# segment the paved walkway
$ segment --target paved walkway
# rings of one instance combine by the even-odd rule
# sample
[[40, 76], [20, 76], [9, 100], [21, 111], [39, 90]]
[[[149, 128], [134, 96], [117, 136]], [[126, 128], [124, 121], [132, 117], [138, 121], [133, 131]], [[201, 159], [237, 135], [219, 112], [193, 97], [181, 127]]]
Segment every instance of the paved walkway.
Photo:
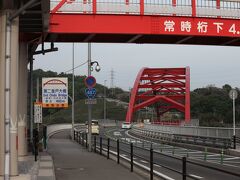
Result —
[[40, 154], [39, 162], [38, 173], [37, 178], [35, 179], [40, 180], [55, 180], [55, 176], [54, 171], [53, 162], [52, 158], [48, 153], [44, 152]]
[[108, 160], [104, 157], [97, 154], [88, 152], [85, 148], [78, 144], [70, 140], [68, 136], [69, 132], [63, 132], [54, 136], [49, 141], [48, 152], [52, 155], [54, 162], [55, 172], [57, 180], [68, 180], [66, 179], [77, 180], [143, 180], [143, 178], [136, 174], [130, 172], [130, 170], [118, 164], [112, 160]]
[[[38, 161], [34, 162], [34, 157], [31, 153], [27, 156], [19, 157], [18, 166], [19, 171], [19, 175], [17, 176], [11, 177], [10, 180], [55, 180], [55, 176], [54, 172], [53, 163], [52, 157], [46, 152], [40, 152], [40, 156], [38, 157]], [[0, 180], [2, 180], [4, 179], [1, 175], [0, 178]]]

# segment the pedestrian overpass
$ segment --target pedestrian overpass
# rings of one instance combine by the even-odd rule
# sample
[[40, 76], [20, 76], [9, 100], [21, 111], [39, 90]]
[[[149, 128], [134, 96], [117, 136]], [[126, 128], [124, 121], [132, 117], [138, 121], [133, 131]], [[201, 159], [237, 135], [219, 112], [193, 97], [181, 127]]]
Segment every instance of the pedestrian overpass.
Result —
[[[58, 50], [54, 46], [53, 42], [81, 42], [112, 43], [136, 43], [177, 44], [212, 45], [221, 46], [240, 46], [240, 2], [236, 0], [129, 0], [22, 0], [0, 0], [0, 46], [3, 51], [0, 51], [0, 70], [1, 68], [0, 84], [0, 175], [4, 174], [4, 153], [11, 164], [11, 168], [5, 168], [8, 171], [6, 175], [18, 175], [17, 157], [27, 155], [27, 139], [26, 132], [27, 122], [32, 125], [33, 117], [27, 118], [27, 88], [28, 64], [30, 61], [30, 70], [33, 66], [33, 55], [42, 54]], [[50, 49], [45, 49], [44, 42], [52, 42]], [[5, 139], [10, 141], [11, 147], [8, 142], [5, 145]], [[41, 49], [37, 51], [38, 45], [41, 45]], [[8, 162], [5, 166], [10, 167]]]
[[52, 42], [84, 42], [139, 43], [188, 44], [223, 45], [227, 45], [238, 46], [240, 33], [240, 2], [236, 1], [204, 0], [119, 0], [115, 1], [105, 0], [51, 0], [50, 7], [51, 11], [48, 35], [46, 40]]

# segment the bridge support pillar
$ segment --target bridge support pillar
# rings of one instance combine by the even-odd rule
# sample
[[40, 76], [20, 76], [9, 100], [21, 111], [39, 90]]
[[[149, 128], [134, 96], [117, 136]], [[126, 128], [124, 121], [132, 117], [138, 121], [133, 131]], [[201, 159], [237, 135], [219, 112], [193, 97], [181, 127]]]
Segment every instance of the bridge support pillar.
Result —
[[[9, 136], [10, 144], [10, 176], [14, 176], [18, 175], [18, 146], [17, 141], [18, 143], [17, 128], [17, 109], [18, 103], [17, 99], [18, 85], [18, 62], [19, 44], [18, 46], [19, 40], [19, 22], [17, 17], [16, 19], [12, 21], [11, 26], [11, 46], [10, 65], [11, 69], [10, 82], [10, 138]], [[5, 149], [5, 76], [5, 63], [6, 55], [5, 57], [6, 47], [6, 20], [7, 14], [6, 16], [7, 11], [0, 11], [0, 69], [0, 175], [4, 175]]]
[[10, 134], [10, 176], [14, 176], [18, 175], [18, 81], [20, 84], [18, 77], [19, 56], [19, 22], [18, 18], [16, 18], [12, 21], [11, 32], [11, 65], [10, 86], [10, 120], [11, 118]]
[[19, 51], [19, 70], [18, 75], [20, 84], [19, 82], [18, 87], [18, 117], [18, 145], [19, 143], [18, 150], [18, 155], [21, 156], [26, 156], [27, 154], [27, 122], [27, 93], [28, 71], [27, 67], [28, 63], [28, 54], [27, 43], [20, 42]]
[[4, 96], [5, 78], [5, 43], [6, 25], [6, 17], [2, 11], [0, 11], [0, 176], [3, 176], [4, 174], [4, 153], [5, 145], [4, 141], [5, 137], [4, 128]]

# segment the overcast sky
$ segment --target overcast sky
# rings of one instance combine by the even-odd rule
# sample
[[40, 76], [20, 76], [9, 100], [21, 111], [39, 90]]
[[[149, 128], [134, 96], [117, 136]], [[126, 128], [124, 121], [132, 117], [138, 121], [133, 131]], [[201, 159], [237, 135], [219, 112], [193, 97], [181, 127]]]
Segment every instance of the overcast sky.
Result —
[[[191, 82], [191, 90], [213, 84], [219, 87], [225, 84], [229, 84], [233, 87], [240, 87], [239, 81], [240, 73], [240, 47], [227, 47], [205, 46], [192, 46], [174, 45], [142, 44], [92, 44], [92, 61], [98, 61], [101, 67], [101, 71], [97, 73], [93, 71], [93, 74], [96, 78], [98, 83], [104, 84], [104, 80], [107, 80], [107, 86], [110, 86], [111, 78], [110, 80], [111, 68], [114, 72], [114, 85], [127, 90], [132, 87], [138, 71], [143, 67], [163, 68], [170, 67], [183, 67], [190, 66]], [[49, 70], [59, 72], [57, 73], [64, 72], [72, 68], [72, 43], [58, 44], [54, 44], [59, 48], [59, 52], [48, 53], [45, 55], [41, 55], [35, 56], [34, 69], [40, 68], [44, 70]], [[87, 61], [87, 43], [83, 44], [75, 44], [75, 66], [83, 63]], [[75, 74], [80, 75], [87, 75], [87, 63], [81, 67], [75, 70]]]

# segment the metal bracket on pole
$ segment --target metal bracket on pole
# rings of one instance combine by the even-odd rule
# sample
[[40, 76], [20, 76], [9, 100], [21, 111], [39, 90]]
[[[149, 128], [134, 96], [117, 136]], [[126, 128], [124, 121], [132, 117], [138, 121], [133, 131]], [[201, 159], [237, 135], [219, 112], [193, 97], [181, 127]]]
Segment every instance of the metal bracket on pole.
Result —
[[42, 50], [38, 51], [36, 51], [32, 54], [35, 55], [41, 54], [45, 55], [45, 53], [54, 52], [58, 51], [58, 48], [56, 47], [54, 47], [54, 43], [52, 41], [50, 49], [44, 49], [44, 45], [42, 46]]

